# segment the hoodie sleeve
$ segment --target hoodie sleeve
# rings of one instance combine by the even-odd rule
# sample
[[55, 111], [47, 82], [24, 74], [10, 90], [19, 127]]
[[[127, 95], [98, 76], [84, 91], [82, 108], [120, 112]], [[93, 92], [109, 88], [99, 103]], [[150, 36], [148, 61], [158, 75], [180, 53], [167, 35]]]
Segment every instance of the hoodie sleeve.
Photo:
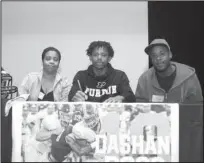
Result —
[[80, 90], [77, 80], [81, 81], [80, 80], [80, 72], [77, 72], [77, 73], [74, 78], [73, 81], [71, 89], [68, 96], [68, 100], [71, 101], [72, 101], [72, 99], [75, 95], [78, 90]]
[[202, 91], [200, 83], [196, 74], [195, 74], [191, 77], [190, 77], [186, 83], [186, 91], [185, 95], [186, 95], [184, 98], [184, 103], [193, 104], [203, 104], [203, 100]]
[[135, 96], [129, 84], [129, 81], [127, 76], [123, 71], [122, 78], [120, 85], [120, 95], [124, 97], [124, 99], [125, 97], [124, 102], [135, 102]]
[[148, 95], [144, 92], [146, 92], [147, 86], [145, 86], [145, 82], [146, 83], [144, 78], [142, 77], [144, 76], [141, 76], [138, 81], [138, 82], [135, 94], [136, 98], [136, 102], [149, 102]]

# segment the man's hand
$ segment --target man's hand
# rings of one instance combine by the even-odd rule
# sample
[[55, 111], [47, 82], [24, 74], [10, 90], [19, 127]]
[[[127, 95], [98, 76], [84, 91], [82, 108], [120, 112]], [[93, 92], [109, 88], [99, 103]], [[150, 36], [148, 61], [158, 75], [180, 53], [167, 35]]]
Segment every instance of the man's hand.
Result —
[[85, 93], [81, 91], [77, 91], [75, 95], [72, 99], [73, 102], [82, 102], [87, 100], [88, 98], [88, 97]]
[[151, 106], [151, 110], [156, 112], [157, 113], [166, 112], [167, 116], [169, 116], [171, 112], [170, 107], [170, 106], [165, 104], [165, 105], [160, 104], [162, 105], [152, 104]]
[[117, 96], [108, 98], [108, 99], [103, 102], [105, 103], [119, 103], [123, 102], [124, 98], [124, 97], [119, 95]]

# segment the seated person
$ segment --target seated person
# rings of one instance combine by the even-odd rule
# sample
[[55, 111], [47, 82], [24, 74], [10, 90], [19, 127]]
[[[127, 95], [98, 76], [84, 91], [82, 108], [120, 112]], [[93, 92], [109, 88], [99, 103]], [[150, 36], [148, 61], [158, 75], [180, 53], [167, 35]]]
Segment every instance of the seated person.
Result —
[[109, 62], [110, 62], [114, 55], [114, 51], [110, 43], [103, 41], [93, 41], [89, 46], [87, 50], [87, 54], [89, 58], [92, 63], [87, 70], [79, 71], [75, 76], [73, 80], [73, 85], [70, 91], [69, 96], [69, 101], [79, 102], [80, 101], [103, 102], [135, 102], [135, 97], [129, 84], [128, 78], [125, 72], [113, 68]]
[[203, 98], [202, 93], [201, 86], [196, 73], [195, 69], [189, 66], [179, 63], [171, 61], [173, 56], [169, 45], [166, 40], [162, 39], [154, 39], [150, 44], [150, 45], [145, 48], [145, 52], [149, 55], [153, 65], [153, 67], [148, 70], [141, 75], [139, 79], [135, 95], [136, 95], [136, 102], [164, 102], [188, 104], [203, 104]]
[[19, 88], [19, 94], [21, 95], [25, 94], [29, 94], [27, 101], [68, 101], [68, 94], [71, 87], [72, 86], [68, 84], [68, 82], [67, 78], [61, 76], [59, 72], [59, 66], [61, 58], [61, 54], [58, 49], [57, 49], [53, 47], [49, 47], [45, 49], [44, 50], [42, 54], [42, 62], [43, 68], [41, 72], [37, 72], [29, 73], [23, 80]]

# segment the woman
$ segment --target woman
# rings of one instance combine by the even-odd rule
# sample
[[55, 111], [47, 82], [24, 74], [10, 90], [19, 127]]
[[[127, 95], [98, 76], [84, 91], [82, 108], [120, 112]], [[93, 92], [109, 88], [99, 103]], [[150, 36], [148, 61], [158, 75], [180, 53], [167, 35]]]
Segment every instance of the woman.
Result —
[[43, 70], [40, 72], [29, 73], [23, 80], [23, 81], [19, 88], [19, 94], [21, 95], [25, 94], [29, 94], [27, 101], [68, 101], [68, 94], [71, 87], [72, 86], [68, 84], [68, 82], [67, 78], [62, 77], [59, 72], [58, 70], [61, 58], [61, 54], [60, 54], [59, 50], [53, 47], [49, 47], [43, 50], [42, 57]]

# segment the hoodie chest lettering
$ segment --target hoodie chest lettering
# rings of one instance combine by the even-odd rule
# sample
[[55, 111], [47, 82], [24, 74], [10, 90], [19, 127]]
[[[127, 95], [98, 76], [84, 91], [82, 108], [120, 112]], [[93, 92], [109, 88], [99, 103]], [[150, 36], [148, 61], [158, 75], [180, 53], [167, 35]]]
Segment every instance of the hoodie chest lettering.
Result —
[[107, 87], [109, 88], [104, 89], [100, 89], [90, 88], [86, 87], [85, 93], [90, 96], [93, 97], [100, 97], [104, 95], [110, 95], [118, 93], [117, 92], [117, 86], [116, 85], [112, 85], [112, 86]]

